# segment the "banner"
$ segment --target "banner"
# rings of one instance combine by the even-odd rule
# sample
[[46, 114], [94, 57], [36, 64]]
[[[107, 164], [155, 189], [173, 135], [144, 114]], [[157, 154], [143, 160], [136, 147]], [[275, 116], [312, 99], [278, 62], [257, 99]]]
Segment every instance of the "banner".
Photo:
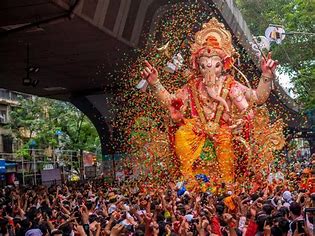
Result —
[[61, 182], [61, 173], [60, 169], [56, 168], [57, 169], [42, 170], [41, 173], [42, 184], [45, 185], [49, 186], [56, 183], [56, 184], [60, 184]]

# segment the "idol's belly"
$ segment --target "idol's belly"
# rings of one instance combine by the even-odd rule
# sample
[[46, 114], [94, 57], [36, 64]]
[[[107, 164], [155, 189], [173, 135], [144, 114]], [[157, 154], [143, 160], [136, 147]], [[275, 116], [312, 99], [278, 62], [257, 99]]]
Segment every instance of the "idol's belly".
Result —
[[[214, 121], [216, 115], [216, 111], [212, 109], [206, 108], [205, 110], [204, 108], [205, 119], [206, 117], [207, 121]], [[221, 119], [219, 120], [222, 120], [228, 124], [229, 124], [231, 119], [230, 115], [226, 112], [223, 112], [222, 116], [221, 114]]]

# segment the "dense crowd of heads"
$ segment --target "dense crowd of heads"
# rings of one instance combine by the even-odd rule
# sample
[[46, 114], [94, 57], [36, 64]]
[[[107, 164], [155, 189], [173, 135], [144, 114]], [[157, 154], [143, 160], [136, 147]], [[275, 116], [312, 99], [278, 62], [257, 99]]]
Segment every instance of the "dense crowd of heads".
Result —
[[[98, 179], [82, 182], [74, 182], [61, 185], [22, 187], [4, 187], [0, 193], [0, 222], [2, 235], [23, 235], [30, 236], [53, 235], [191, 235], [217, 235], [221, 236], [232, 235], [248, 236], [265, 235], [281, 236], [286, 235], [313, 235], [314, 211], [315, 203], [314, 182], [307, 184], [296, 177], [286, 176], [284, 180], [270, 182], [266, 178], [255, 190], [223, 186], [215, 191], [180, 191], [176, 183], [171, 181], [162, 186], [154, 186], [142, 181], [125, 181], [120, 184], [109, 184], [102, 180]], [[297, 176], [303, 175], [302, 169], [297, 173]], [[310, 168], [309, 180], [314, 172]]]

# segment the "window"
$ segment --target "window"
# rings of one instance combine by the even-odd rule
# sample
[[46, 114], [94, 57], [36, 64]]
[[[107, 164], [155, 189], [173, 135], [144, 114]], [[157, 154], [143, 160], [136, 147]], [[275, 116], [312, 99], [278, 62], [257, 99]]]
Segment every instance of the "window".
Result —
[[12, 136], [6, 135], [2, 135], [3, 147], [3, 152], [6, 153], [12, 153], [13, 149], [12, 151], [13, 140]]
[[0, 110], [0, 123], [4, 124], [8, 122], [7, 111], [5, 110]]

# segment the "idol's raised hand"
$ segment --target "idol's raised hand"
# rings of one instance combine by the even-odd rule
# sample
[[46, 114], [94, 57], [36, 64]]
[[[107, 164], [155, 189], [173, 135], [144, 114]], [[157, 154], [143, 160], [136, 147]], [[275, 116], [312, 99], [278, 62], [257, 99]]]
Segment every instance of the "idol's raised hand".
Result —
[[267, 58], [262, 57], [260, 62], [261, 66], [262, 74], [270, 78], [274, 78], [275, 76], [275, 70], [278, 64], [278, 63], [277, 59], [276, 61], [272, 60], [271, 56], [271, 52], [269, 52], [267, 56]]
[[158, 80], [158, 72], [155, 67], [154, 67], [147, 61], [145, 61], [145, 64], [146, 66], [141, 73], [141, 77], [147, 81], [150, 85], [154, 85]]

